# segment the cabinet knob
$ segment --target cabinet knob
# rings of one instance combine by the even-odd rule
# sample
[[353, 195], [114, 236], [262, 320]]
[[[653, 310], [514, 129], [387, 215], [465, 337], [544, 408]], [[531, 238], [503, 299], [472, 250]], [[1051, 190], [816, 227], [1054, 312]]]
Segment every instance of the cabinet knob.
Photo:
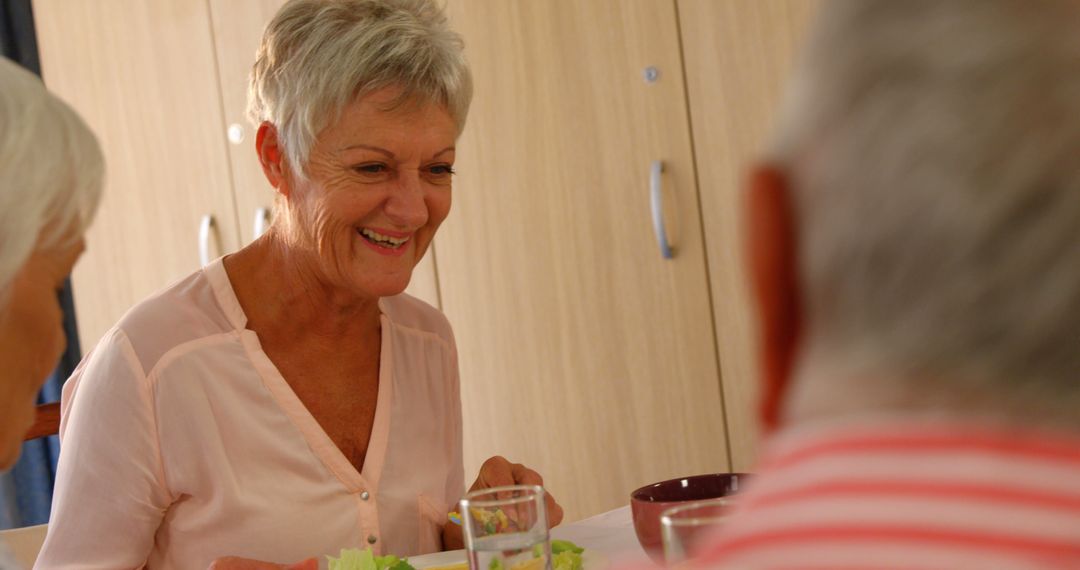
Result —
[[256, 239], [264, 233], [269, 226], [270, 220], [270, 208], [261, 207], [256, 210], [253, 225], [253, 239]]
[[210, 261], [210, 254], [209, 250], [211, 233], [215, 223], [214, 218], [211, 214], [206, 214], [201, 218], [198, 235], [198, 248], [200, 263], [204, 268]]
[[245, 137], [245, 130], [242, 124], [234, 123], [227, 128], [227, 135], [228, 139], [232, 144], [237, 145], [241, 144]]

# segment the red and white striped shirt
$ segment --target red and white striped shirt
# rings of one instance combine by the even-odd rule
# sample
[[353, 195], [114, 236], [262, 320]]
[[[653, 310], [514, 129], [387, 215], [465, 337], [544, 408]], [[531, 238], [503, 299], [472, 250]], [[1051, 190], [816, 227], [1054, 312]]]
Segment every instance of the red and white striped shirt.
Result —
[[883, 568], [1032, 569], [1080, 568], [1080, 433], [1040, 432], [986, 425], [935, 422], [883, 421], [794, 430], [778, 435], [769, 446], [751, 487], [740, 500], [739, 510], [724, 522], [722, 531], [698, 556], [701, 568], [879, 569]]

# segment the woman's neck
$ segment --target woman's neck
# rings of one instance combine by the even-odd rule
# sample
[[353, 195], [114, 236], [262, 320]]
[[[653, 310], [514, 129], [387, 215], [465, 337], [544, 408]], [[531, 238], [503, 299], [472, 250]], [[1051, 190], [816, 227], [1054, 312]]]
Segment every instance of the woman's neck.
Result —
[[310, 340], [324, 338], [330, 345], [345, 339], [353, 340], [379, 333], [380, 311], [377, 298], [365, 298], [346, 288], [332, 283], [323, 275], [314, 256], [285, 245], [272, 230], [240, 251], [225, 258], [224, 265], [241, 306], [248, 318], [248, 328], [260, 333], [272, 328], [277, 335], [303, 335]]

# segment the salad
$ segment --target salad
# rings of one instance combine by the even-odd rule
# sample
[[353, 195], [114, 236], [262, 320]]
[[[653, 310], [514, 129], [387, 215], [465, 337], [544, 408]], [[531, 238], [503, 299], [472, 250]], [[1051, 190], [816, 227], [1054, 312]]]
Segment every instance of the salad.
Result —
[[405, 560], [392, 555], [382, 556], [374, 556], [369, 546], [366, 550], [352, 549], [343, 549], [340, 553], [338, 558], [327, 556], [329, 563], [329, 570], [417, 570]]
[[[583, 562], [582, 555], [584, 549], [569, 541], [561, 540], [551, 540], [552, 563], [551, 570], [583, 570]], [[533, 551], [533, 559], [519, 562], [508, 567], [499, 559], [492, 559], [487, 570], [540, 570], [544, 568], [543, 560], [544, 554], [542, 545], [537, 545]], [[468, 565], [462, 564], [456, 567], [430, 570], [465, 570]]]
[[[328, 556], [329, 570], [416, 570], [407, 560], [392, 555], [382, 556], [375, 556], [369, 546], [366, 550], [352, 549], [343, 549], [337, 558]], [[552, 570], [583, 570], [582, 554], [584, 549], [570, 541], [560, 540], [551, 540]], [[489, 570], [530, 570], [543, 567], [542, 559], [544, 554], [541, 546], [537, 545], [533, 552], [534, 558], [530, 561], [519, 563], [507, 568], [498, 560], [493, 560]], [[455, 565], [445, 566], [430, 570], [468, 570], [468, 564], [463, 562]]]
[[[564, 540], [550, 540], [552, 556], [552, 570], [583, 570], [582, 554], [585, 550], [572, 542]], [[543, 556], [542, 548], [538, 545], [534, 550], [534, 558], [540, 558]], [[501, 568], [493, 568], [489, 570], [504, 570]]]

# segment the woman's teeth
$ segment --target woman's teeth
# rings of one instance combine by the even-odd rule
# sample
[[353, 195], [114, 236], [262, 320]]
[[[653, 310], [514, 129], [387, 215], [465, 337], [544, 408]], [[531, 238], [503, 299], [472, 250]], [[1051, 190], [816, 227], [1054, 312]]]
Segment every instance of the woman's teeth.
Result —
[[360, 233], [363, 237], [376, 244], [384, 247], [393, 248], [397, 248], [409, 241], [409, 237], [399, 238], [383, 235], [366, 228], [360, 229]]

